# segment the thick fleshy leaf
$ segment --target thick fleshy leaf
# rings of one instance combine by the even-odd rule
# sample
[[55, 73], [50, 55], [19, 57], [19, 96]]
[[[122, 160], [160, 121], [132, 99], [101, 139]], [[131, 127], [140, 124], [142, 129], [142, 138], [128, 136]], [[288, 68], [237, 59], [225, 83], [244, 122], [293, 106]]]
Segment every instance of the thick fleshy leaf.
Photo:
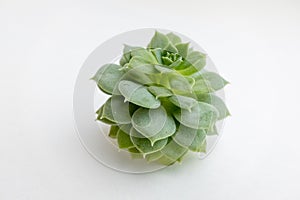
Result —
[[143, 48], [137, 48], [139, 49], [135, 49], [131, 51], [131, 55], [133, 58], [138, 57], [145, 61], [145, 63], [156, 64], [158, 64], [158, 62], [155, 57], [151, 52], [151, 51], [148, 50]]
[[145, 157], [148, 162], [152, 162], [159, 159], [159, 158], [163, 156], [163, 154], [159, 151], [156, 152], [145, 155], [147, 156]]
[[178, 54], [184, 58], [186, 58], [188, 53], [189, 43], [179, 43], [174, 46], [177, 48], [178, 51]]
[[228, 109], [225, 104], [221, 98], [215, 95], [211, 94], [198, 94], [197, 97], [198, 101], [204, 102], [212, 105], [218, 110], [219, 114], [218, 120], [220, 120], [226, 118], [228, 116], [230, 116], [230, 113]]
[[197, 101], [194, 99], [193, 98], [179, 95], [174, 95], [169, 98], [169, 99], [173, 104], [183, 109], [187, 109], [187, 110], [191, 111], [191, 108], [197, 104]]
[[130, 135], [130, 131], [132, 127], [132, 125], [130, 124], [121, 124], [123, 125], [119, 125], [119, 129], [121, 130], [128, 135]]
[[126, 100], [142, 107], [149, 108], [158, 108], [160, 105], [160, 101], [153, 96], [147, 89], [145, 86], [132, 82], [133, 81], [121, 80], [119, 84], [119, 89], [120, 93], [124, 96]]
[[152, 49], [150, 50], [155, 57], [158, 63], [161, 64], [162, 64], [162, 49], [160, 48], [155, 48], [157, 49]]
[[110, 120], [103, 117], [102, 114], [104, 109], [104, 105], [102, 105], [97, 111], [96, 113], [98, 114], [97, 119], [98, 120], [104, 123], [111, 125], [116, 125], [116, 123]]
[[135, 112], [132, 117], [132, 124], [135, 129], [145, 137], [149, 138], [154, 136], [164, 129], [164, 127], [168, 120], [168, 116], [166, 110], [162, 107], [160, 107], [156, 109], [150, 109], [140, 108], [136, 111]]
[[138, 159], [143, 158], [143, 154], [137, 149], [134, 147], [130, 148], [128, 148], [128, 150], [131, 154], [131, 157], [134, 159]]
[[112, 93], [118, 94], [117, 87], [118, 84], [124, 73], [121, 69], [119, 65], [113, 64], [105, 64], [107, 65], [103, 65], [92, 78], [92, 80], [96, 81], [99, 88], [100, 89], [104, 92], [108, 94], [114, 94]]
[[131, 57], [131, 51], [137, 49], [142, 48], [140, 47], [136, 47], [125, 44], [124, 43], [123, 54], [123, 55], [121, 59], [120, 60], [120, 65], [123, 66], [130, 61]]
[[175, 160], [171, 159], [166, 156], [165, 157], [162, 153], [162, 156], [157, 160], [156, 161], [161, 164], [168, 166], [173, 164], [178, 160]]
[[170, 74], [166, 74], [166, 79], [170, 80], [169, 81], [169, 86], [173, 93], [178, 94], [182, 94], [191, 93], [192, 89], [190, 85], [188, 80], [184, 77], [180, 75], [177, 73], [168, 73]]
[[174, 62], [168, 57], [164, 57], [166, 56], [162, 57], [162, 61], [164, 65], [168, 65], [167, 66], [172, 64]]
[[[187, 55], [185, 60], [187, 63], [189, 67], [186, 67], [183, 69], [178, 70], [181, 74], [185, 75], [189, 75], [201, 70], [202, 69], [203, 69], [206, 64], [206, 55], [198, 51], [191, 51], [193, 52], [188, 52], [188, 55]], [[184, 65], [186, 66], [186, 64]]]
[[195, 129], [204, 129], [208, 130], [212, 128], [212, 127], [215, 123], [218, 117], [218, 113], [217, 109], [213, 106], [209, 104], [201, 102], [197, 102], [199, 103], [197, 104], [191, 108], [191, 111], [180, 109], [174, 112], [174, 117], [182, 124], [188, 127]]
[[218, 74], [214, 72], [206, 72], [202, 73], [194, 73], [196, 74], [191, 76], [196, 80], [193, 90], [196, 93], [202, 93], [213, 92], [222, 89], [226, 84], [227, 86], [228, 82]]
[[131, 122], [131, 119], [129, 111], [129, 104], [128, 102], [124, 102], [124, 97], [114, 95], [106, 101], [104, 105], [103, 110], [100, 116], [100, 119], [107, 119], [113, 122], [120, 124], [127, 124]]
[[133, 68], [130, 68], [126, 69], [126, 72], [122, 79], [124, 79], [132, 81], [137, 82], [143, 85], [154, 84], [157, 82], [156, 79], [156, 74], [160, 72], [152, 65], [150, 64], [142, 64], [144, 65], [140, 65]]
[[153, 95], [155, 95], [156, 98], [167, 97], [172, 96], [172, 92], [164, 87], [158, 86], [149, 86], [148, 89]]
[[171, 32], [171, 33], [166, 34], [167, 38], [168, 36], [169, 41], [173, 43], [175, 46], [176, 44], [181, 42], [181, 38], [175, 34]]
[[198, 151], [202, 150], [202, 146], [204, 141], [206, 137], [206, 131], [202, 129], [194, 129], [187, 127], [183, 125], [180, 125], [176, 133], [172, 137], [175, 142], [176, 140], [176, 143], [192, 151], [198, 152]]
[[[168, 139], [163, 139], [158, 141], [153, 144], [151, 144], [150, 140], [146, 138], [141, 135], [140, 136], [136, 135], [135, 136], [131, 135], [130, 135], [132, 143], [133, 143], [136, 148], [140, 151], [145, 154], [153, 153], [158, 151], [164, 148], [164, 147], [167, 143]], [[136, 136], [138, 137], [135, 137]]]
[[119, 129], [119, 127], [117, 126], [111, 126], [110, 128], [109, 135], [108, 136], [115, 139], [116, 137], [117, 139], [117, 133]]
[[134, 146], [130, 138], [130, 137], [131, 136], [126, 133], [121, 129], [119, 129], [117, 133], [117, 139], [119, 148], [123, 149], [124, 148], [129, 148], [134, 147]]
[[147, 137], [150, 141], [152, 146], [155, 142], [156, 142], [163, 139], [167, 138], [175, 133], [176, 129], [176, 125], [174, 120], [172, 116], [168, 115], [167, 118], [167, 119], [161, 130], [156, 134], [152, 136], [148, 137], [147, 134], [139, 132], [134, 128], [131, 129], [130, 135], [135, 136], [133, 137], [138, 137], [142, 136], [143, 137]]
[[167, 46], [164, 48], [163, 49], [169, 52], [174, 53], [178, 53], [178, 51], [176, 47], [170, 42], [169, 42]]
[[171, 69], [164, 66], [156, 65], [155, 64], [154, 68], [161, 73], [172, 73], [175, 71]]
[[155, 33], [153, 37], [148, 45], [148, 48], [161, 48], [163, 49], [168, 46], [169, 42], [168, 37], [165, 35], [157, 31], [155, 31]]
[[161, 151], [162, 154], [168, 158], [174, 161], [176, 161], [184, 155], [188, 149], [184, 147], [183, 147], [175, 142], [174, 140], [171, 140]]

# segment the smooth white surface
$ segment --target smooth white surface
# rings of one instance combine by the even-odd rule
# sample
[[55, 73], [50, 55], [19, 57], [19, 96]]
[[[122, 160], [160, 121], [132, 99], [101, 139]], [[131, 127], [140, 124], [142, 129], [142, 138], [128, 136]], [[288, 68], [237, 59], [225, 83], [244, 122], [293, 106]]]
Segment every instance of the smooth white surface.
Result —
[[[300, 113], [299, 77], [300, 29], [300, 4], [298, 0], [276, 1], [185, 1], [181, 2], [169, 1], [140, 1], [136, 0], [120, 1], [28, 1], [0, 0], [0, 47], [1, 127], [0, 154], [1, 158], [0, 171], [0, 199], [40, 200], [65, 199], [195, 199], [215, 200], [224, 199], [236, 200], [271, 199], [290, 199], [295, 200], [300, 198], [300, 134], [298, 122]], [[88, 155], [81, 145], [74, 131], [72, 111], [72, 94], [76, 76], [84, 60], [94, 48], [113, 35], [129, 30], [143, 27], [161, 27], [181, 32], [198, 42], [210, 55], [222, 75], [233, 84], [226, 87], [228, 105], [233, 116], [227, 120], [221, 140], [212, 154], [203, 161], [191, 160], [158, 172], [144, 175], [130, 175], [116, 172], [101, 165]]]

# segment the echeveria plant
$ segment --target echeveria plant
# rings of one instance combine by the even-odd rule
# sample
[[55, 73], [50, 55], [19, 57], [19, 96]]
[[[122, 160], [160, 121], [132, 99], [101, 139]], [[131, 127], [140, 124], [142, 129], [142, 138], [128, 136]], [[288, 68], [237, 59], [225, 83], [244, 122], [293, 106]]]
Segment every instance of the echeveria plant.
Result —
[[188, 151], [199, 152], [206, 152], [206, 135], [218, 134], [215, 124], [217, 120], [221, 120], [228, 116], [229, 112], [221, 98], [215, 95], [214, 92], [223, 88], [228, 82], [216, 73], [204, 70], [206, 63], [206, 55], [189, 47], [189, 43], [183, 43], [180, 37], [172, 33], [164, 34], [156, 31], [147, 48], [125, 45], [119, 64], [110, 63], [101, 67], [92, 79], [95, 80], [100, 90], [112, 96], [97, 110], [97, 119], [110, 125], [109, 137], [116, 139], [118, 144], [119, 148], [128, 150], [135, 157], [145, 158], [150, 162], [154, 161], [169, 165], [181, 160]]

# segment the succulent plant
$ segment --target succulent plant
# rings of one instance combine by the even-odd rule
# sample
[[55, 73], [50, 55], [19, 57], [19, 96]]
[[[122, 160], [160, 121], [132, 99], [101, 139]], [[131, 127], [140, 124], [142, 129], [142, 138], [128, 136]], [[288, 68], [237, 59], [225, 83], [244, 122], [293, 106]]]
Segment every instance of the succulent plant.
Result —
[[105, 93], [112, 96], [96, 111], [97, 119], [111, 126], [108, 136], [117, 140], [118, 147], [129, 151], [133, 157], [145, 158], [149, 162], [158, 162], [168, 166], [181, 160], [188, 151], [199, 152], [206, 152], [206, 135], [218, 134], [214, 123], [229, 116], [229, 111], [221, 98], [214, 94], [218, 90], [222, 89], [228, 82], [216, 73], [204, 70], [206, 63], [206, 55], [189, 47], [189, 43], [183, 43], [180, 37], [172, 33], [164, 34], [156, 31], [150, 42], [146, 48], [124, 45], [123, 54], [118, 64], [110, 63], [103, 66], [99, 69], [92, 79], [96, 81], [98, 88]]

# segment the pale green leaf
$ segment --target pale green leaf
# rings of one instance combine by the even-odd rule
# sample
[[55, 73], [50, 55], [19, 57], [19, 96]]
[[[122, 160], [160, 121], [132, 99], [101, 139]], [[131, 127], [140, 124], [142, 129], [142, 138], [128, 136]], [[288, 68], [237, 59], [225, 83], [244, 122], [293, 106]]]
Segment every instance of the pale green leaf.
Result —
[[162, 131], [166, 124], [168, 120], [168, 116], [166, 110], [162, 107], [160, 107], [156, 109], [150, 109], [140, 108], [136, 111], [135, 112], [132, 117], [132, 124], [133, 126], [136, 130], [147, 138], [152, 137], [159, 133], [161, 131]]
[[169, 42], [167, 46], [163, 48], [165, 50], [172, 53], [178, 53], [178, 51], [176, 47], [170, 42]]
[[156, 152], [147, 154], [146, 157], [145, 157], [148, 162], [153, 162], [153, 161], [157, 160], [163, 156], [163, 154], [159, 151]]
[[219, 114], [218, 120], [220, 120], [225, 118], [230, 115], [230, 113], [227, 107], [221, 98], [215, 95], [211, 94], [198, 94], [197, 97], [198, 101], [205, 102], [212, 105], [218, 110]]
[[163, 34], [157, 31], [155, 31], [155, 33], [150, 42], [148, 45], [148, 48], [162, 48], [162, 49], [166, 47], [169, 43], [168, 37]]
[[127, 124], [131, 122], [131, 119], [129, 111], [129, 104], [128, 102], [124, 102], [124, 97], [114, 95], [106, 101], [103, 107], [103, 111], [100, 116], [99, 118], [102, 119], [106, 119], [115, 123], [122, 124]]
[[161, 151], [162, 154], [168, 158], [174, 161], [176, 161], [182, 157], [186, 152], [188, 149], [178, 144], [173, 140], [171, 140]]
[[111, 125], [116, 125], [116, 123], [110, 120], [105, 118], [102, 116], [104, 108], [104, 105], [102, 105], [97, 111], [96, 113], [98, 114], [97, 119], [98, 120], [104, 123]]
[[180, 125], [176, 133], [172, 137], [175, 142], [176, 140], [176, 143], [192, 151], [198, 152], [202, 150], [204, 141], [206, 138], [206, 131], [202, 129], [194, 129], [187, 127], [183, 125]]
[[[167, 119], [162, 128], [157, 134], [149, 136], [148, 131], [145, 133], [139, 132], [134, 128], [131, 129], [130, 135], [135, 136], [133, 137], [138, 137], [142, 135], [143, 137], [147, 137], [150, 141], [152, 146], [155, 142], [156, 142], [163, 139], [167, 138], [175, 133], [176, 129], [176, 125], [174, 120], [172, 116], [168, 115], [167, 118]], [[142, 130], [140, 127], [139, 130]]]
[[191, 111], [180, 109], [174, 112], [174, 116], [178, 122], [179, 121], [182, 124], [188, 127], [196, 129], [204, 129], [209, 130], [215, 123], [218, 117], [218, 113], [217, 109], [213, 106], [209, 104], [201, 102], [197, 102], [199, 103], [197, 104], [191, 108]]
[[186, 58], [188, 54], [189, 43], [179, 43], [174, 46], [177, 48], [178, 52], [178, 54], [184, 58]]
[[103, 65], [92, 78], [92, 80], [96, 81], [97, 84], [99, 88], [100, 89], [104, 92], [108, 94], [118, 94], [117, 86], [124, 73], [121, 69], [119, 65], [113, 64], [105, 64], [107, 65]]
[[[222, 77], [218, 74], [214, 72], [207, 72], [201, 73], [199, 72], [194, 74], [190, 77], [192, 77], [196, 80], [195, 84], [196, 88], [192, 90], [194, 90], [197, 94], [200, 90], [200, 93], [211, 92], [213, 92], [221, 89], [226, 85], [228, 84], [228, 81], [227, 81]], [[206, 86], [203, 86], [204, 85]]]
[[146, 62], [144, 63], [154, 64], [158, 64], [158, 62], [155, 57], [151, 52], [151, 51], [148, 50], [143, 48], [137, 48], [139, 49], [135, 49], [131, 51], [131, 55], [133, 58], [137, 57], [141, 58]]
[[126, 100], [142, 107], [149, 108], [158, 108], [160, 105], [160, 101], [153, 96], [147, 89], [146, 87], [136, 83], [135, 83], [131, 81], [123, 80], [119, 82], [119, 89], [120, 93], [124, 96]]
[[133, 68], [126, 69], [126, 72], [122, 79], [124, 79], [132, 81], [137, 82], [143, 85], [154, 84], [157, 82], [156, 79], [156, 74], [160, 72], [152, 65], [150, 64], [144, 64]]
[[173, 43], [175, 46], [176, 44], [181, 42], [181, 38], [175, 34], [171, 32], [166, 35], [168, 37], [169, 41]]
[[136, 47], [125, 44], [124, 43], [123, 54], [123, 55], [120, 60], [120, 65], [123, 66], [130, 61], [131, 57], [131, 52], [132, 50], [142, 48], [140, 47]]
[[197, 101], [194, 99], [193, 98], [180, 95], [174, 95], [169, 98], [169, 99], [173, 104], [183, 109], [188, 109], [186, 110], [191, 111], [191, 108], [197, 104]]
[[[150, 140], [146, 138], [141, 135], [137, 136], [138, 135], [132, 136], [134, 135], [130, 135], [132, 143], [133, 143], [136, 148], [144, 154], [147, 154], [156, 152], [164, 148], [164, 147], [167, 143], [168, 139], [163, 139], [158, 141], [153, 144], [151, 144]], [[135, 137], [136, 136], [138, 137]]]
[[156, 98], [167, 97], [172, 96], [172, 92], [164, 87], [158, 86], [149, 86], [148, 89]]
[[203, 69], [206, 64], [206, 55], [198, 51], [191, 51], [193, 52], [188, 52], [188, 56], [187, 54], [185, 61], [186, 61], [185, 67], [188, 64], [189, 67], [183, 68], [185, 69], [180, 69], [179, 72], [184, 75], [189, 75], [201, 70], [202, 69]]
[[152, 49], [150, 50], [155, 57], [157, 61], [159, 64], [163, 64], [162, 59], [162, 49], [160, 48], [155, 48], [157, 49]]

